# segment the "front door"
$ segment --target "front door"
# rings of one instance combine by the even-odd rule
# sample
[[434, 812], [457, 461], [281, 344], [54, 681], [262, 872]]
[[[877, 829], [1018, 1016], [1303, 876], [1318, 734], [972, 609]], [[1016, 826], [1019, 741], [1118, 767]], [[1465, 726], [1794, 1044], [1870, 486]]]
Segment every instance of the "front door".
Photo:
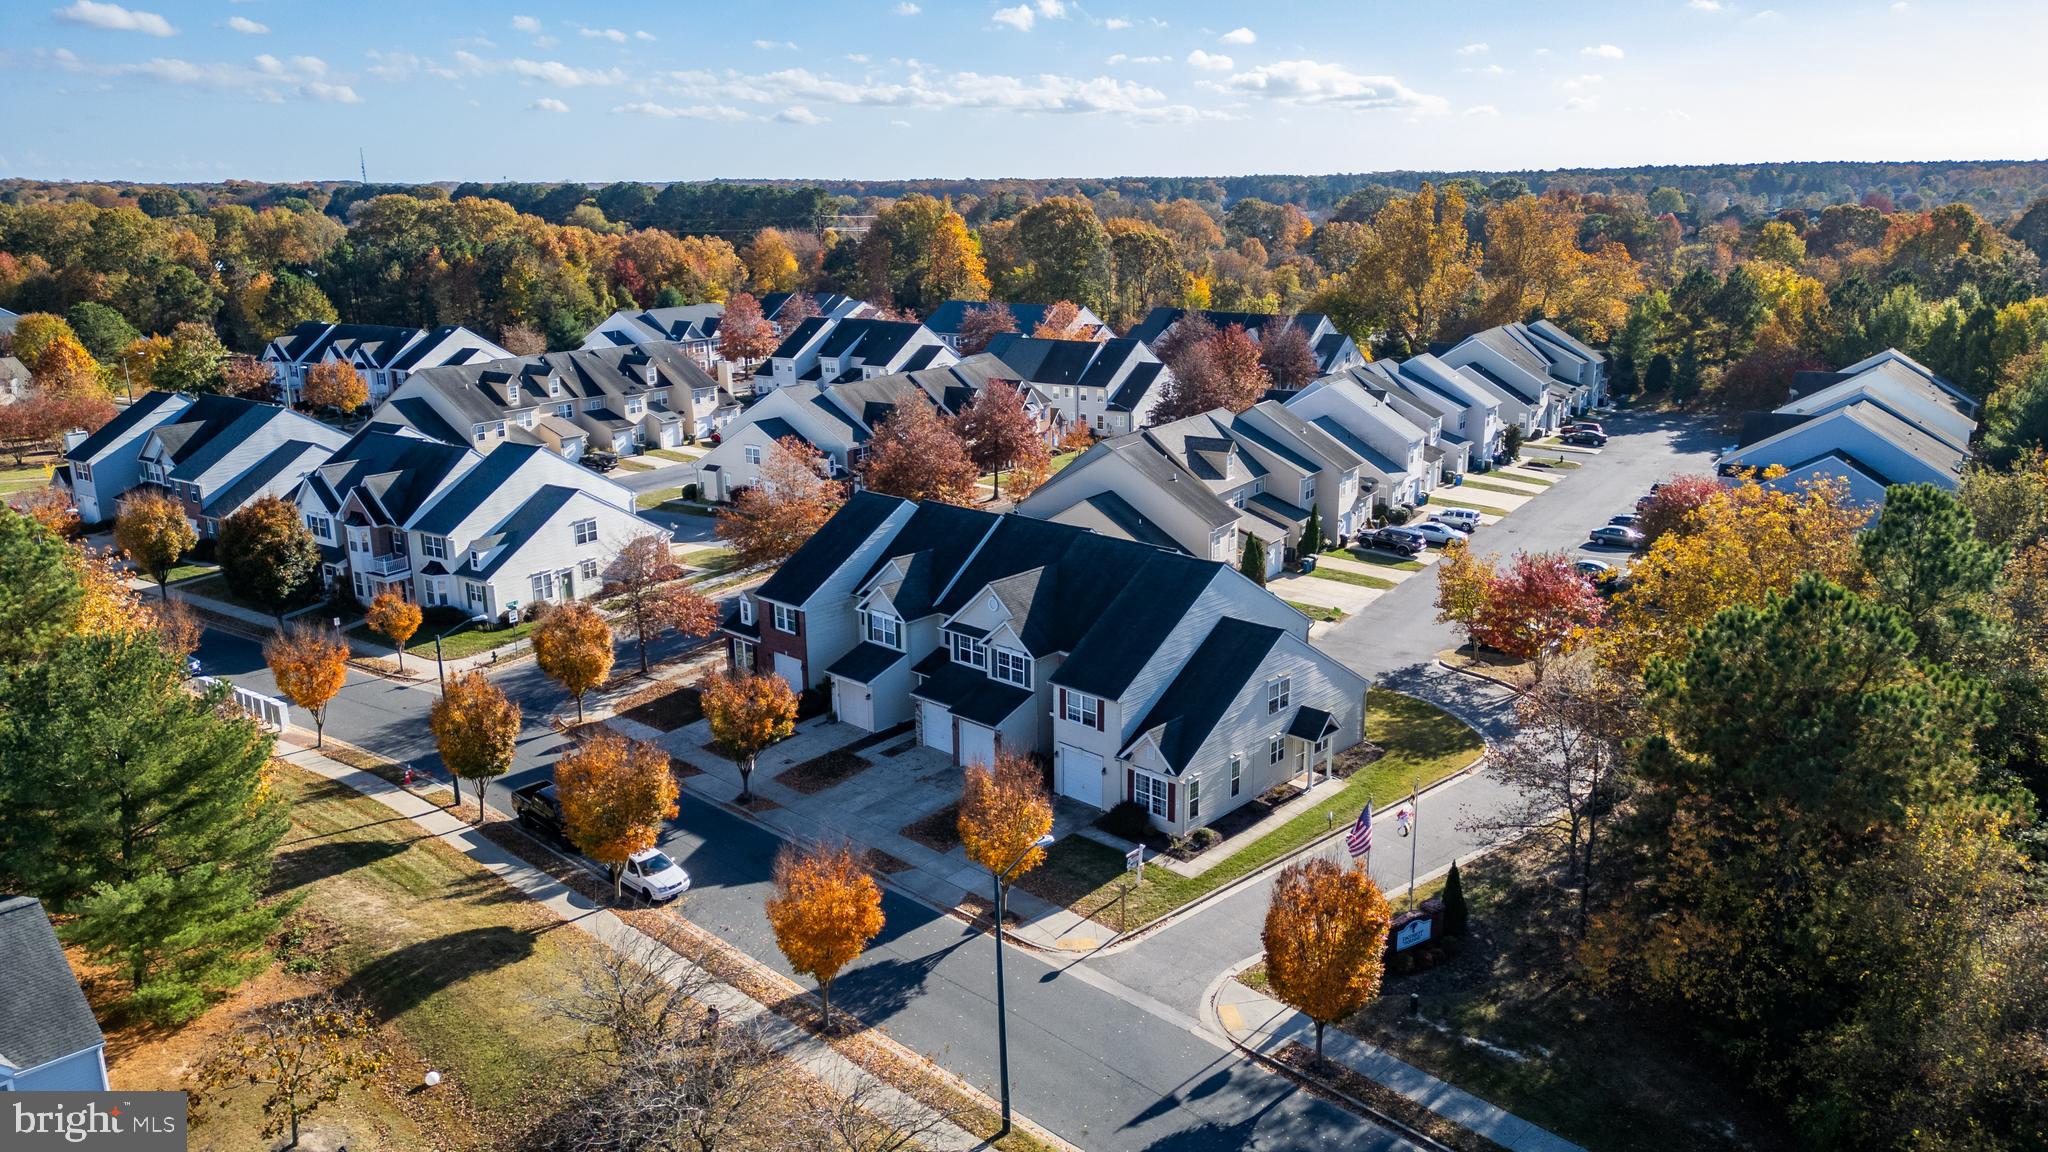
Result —
[[774, 656], [774, 672], [788, 683], [794, 691], [802, 692], [807, 686], [804, 681], [804, 669], [802, 660], [788, 653], [776, 652]]
[[921, 738], [924, 745], [949, 754], [953, 751], [952, 718], [949, 712], [941, 705], [927, 701], [919, 701]]
[[1064, 743], [1058, 746], [1055, 765], [1056, 787], [1058, 794], [1076, 799], [1095, 807], [1102, 807], [1102, 755]]

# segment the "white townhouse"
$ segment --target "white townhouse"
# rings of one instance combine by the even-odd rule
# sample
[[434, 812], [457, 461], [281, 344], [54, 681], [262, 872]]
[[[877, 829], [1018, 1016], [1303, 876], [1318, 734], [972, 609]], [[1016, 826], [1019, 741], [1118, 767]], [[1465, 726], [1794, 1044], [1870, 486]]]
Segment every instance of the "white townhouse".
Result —
[[67, 483], [83, 522], [93, 525], [114, 519], [120, 498], [139, 487], [150, 487], [176, 500], [201, 538], [213, 538], [221, 520], [264, 497], [285, 495], [347, 439], [347, 434], [282, 406], [235, 397], [150, 391], [104, 426], [68, 449], [59, 483]]
[[1172, 375], [1143, 342], [1125, 337], [1099, 341], [1042, 339], [1006, 333], [991, 340], [986, 353], [998, 358], [1019, 378], [1035, 386], [1064, 425], [1083, 425], [1103, 437], [1133, 431], [1148, 425]]
[[1165, 832], [1185, 835], [1291, 778], [1327, 768], [1338, 753], [1361, 740], [1368, 681], [1307, 643], [1307, 619], [1230, 567], [1069, 525], [860, 493], [776, 575], [743, 600], [725, 624], [734, 661], [830, 691], [840, 720], [873, 731], [911, 720], [919, 742], [963, 765], [992, 762], [1000, 753], [1034, 754], [1050, 764], [1055, 792], [1101, 809], [1131, 799]]
[[348, 589], [363, 603], [390, 588], [421, 606], [453, 608], [471, 616], [504, 618], [535, 602], [588, 598], [600, 591], [605, 564], [627, 543], [646, 534], [668, 539], [669, 532], [637, 516], [633, 492], [536, 445], [509, 445], [488, 454], [431, 439], [409, 428], [373, 422], [300, 485], [294, 498], [323, 551], [323, 579]]
[[509, 358], [511, 352], [463, 326], [443, 326], [428, 330], [383, 325], [341, 324], [307, 321], [269, 343], [259, 358], [272, 369], [281, 397], [288, 403], [296, 403], [307, 372], [316, 364], [333, 360], [349, 364], [361, 376], [373, 404], [385, 399], [415, 372], [431, 368]]
[[1364, 474], [1377, 481], [1376, 501], [1384, 507], [1411, 507], [1421, 504], [1441, 481], [1444, 454], [1440, 446], [1440, 419], [1431, 418], [1427, 427], [1417, 425], [1395, 407], [1383, 390], [1372, 388], [1353, 377], [1353, 371], [1322, 377], [1287, 398], [1286, 408], [1341, 442], [1363, 461]]
[[[1285, 525], [1270, 525], [1241, 505], [1263, 475], [1227, 436], [1177, 435], [1178, 426], [1208, 425], [1219, 412], [1099, 441], [1016, 505], [1016, 514], [1086, 528], [1100, 534], [1181, 551], [1207, 560], [1235, 564], [1241, 556], [1243, 534], [1259, 534], [1266, 542], [1268, 576], [1279, 572], [1285, 558]], [[1178, 438], [1186, 444], [1183, 455], [1171, 455], [1161, 444]], [[1232, 497], [1210, 487], [1234, 481], [1243, 492]]]
[[604, 319], [587, 334], [580, 345], [582, 349], [626, 347], [663, 342], [678, 344], [703, 370], [713, 371], [720, 358], [718, 354], [718, 329], [725, 310], [724, 303], [704, 303], [692, 305], [642, 310], [620, 309]]
[[1290, 534], [1290, 547], [1298, 538], [1312, 507], [1319, 512], [1319, 524], [1323, 538], [1347, 540], [1364, 528], [1371, 518], [1376, 482], [1365, 475], [1366, 463], [1334, 435], [1305, 420], [1276, 400], [1265, 400], [1238, 414], [1231, 423], [1231, 435], [1268, 472], [1260, 498], [1299, 526]]
[[1451, 368], [1427, 353], [1399, 362], [1373, 361], [1350, 373], [1355, 380], [1370, 381], [1385, 389], [1397, 404], [1402, 402], [1441, 420], [1441, 438], [1449, 455], [1462, 455], [1463, 463], [1454, 466], [1455, 471], [1479, 470], [1491, 465], [1503, 451], [1506, 425], [1499, 396], [1468, 374]]
[[376, 420], [402, 423], [434, 437], [489, 452], [504, 444], [540, 445], [574, 461], [590, 450], [626, 455], [693, 442], [718, 432], [739, 413], [739, 403], [678, 344], [658, 342], [637, 345], [584, 349], [435, 369], [418, 373], [372, 413]]
[[[1525, 436], [1534, 437], [1558, 431], [1572, 416], [1586, 411], [1604, 387], [1604, 359], [1590, 362], [1558, 340], [1571, 338], [1546, 323], [1547, 336], [1524, 324], [1511, 324], [1485, 329], [1449, 346], [1432, 346], [1432, 352], [1439, 361], [1478, 380], [1502, 401], [1503, 418], [1522, 427]], [[1585, 356], [1596, 355], [1586, 348]]]
[[882, 320], [864, 317], [843, 319], [823, 314], [804, 320], [787, 333], [774, 352], [758, 366], [752, 383], [756, 393], [807, 383], [821, 386], [957, 363], [958, 357], [934, 333], [915, 321]]
[[1882, 505], [1887, 488], [1894, 484], [1929, 483], [1952, 491], [1958, 486], [1977, 425], [1977, 401], [1901, 352], [1889, 349], [1834, 373], [1800, 373], [1794, 380], [1795, 397], [1775, 411], [1746, 415], [1739, 444], [1718, 462], [1723, 475], [1783, 467], [1787, 474], [1771, 483], [1792, 487], [1822, 477], [1846, 483], [1850, 500], [1863, 505]]

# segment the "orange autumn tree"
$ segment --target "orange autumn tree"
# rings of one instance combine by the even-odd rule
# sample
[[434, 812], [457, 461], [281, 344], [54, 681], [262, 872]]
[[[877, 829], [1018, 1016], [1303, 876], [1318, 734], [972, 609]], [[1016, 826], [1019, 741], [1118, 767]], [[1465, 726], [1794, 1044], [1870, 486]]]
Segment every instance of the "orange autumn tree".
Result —
[[1047, 458], [1044, 440], [1037, 421], [1025, 407], [1021, 389], [1000, 381], [990, 381], [962, 411], [955, 425], [956, 432], [966, 442], [970, 458], [978, 469], [994, 474], [995, 495], [1000, 498], [1004, 470], [1013, 469], [1026, 470]]
[[788, 558], [837, 512], [844, 499], [842, 486], [826, 477], [822, 453], [796, 435], [782, 437], [770, 449], [759, 471], [758, 483], [741, 491], [728, 508], [719, 511], [716, 534], [734, 549], [736, 561], [745, 568], [776, 564]]
[[472, 670], [452, 679], [430, 711], [430, 727], [443, 763], [455, 781], [456, 801], [460, 803], [460, 781], [465, 778], [477, 781], [478, 822], [486, 818], [485, 797], [488, 781], [511, 770], [523, 713], [482, 671]]
[[1326, 857], [1312, 857], [1287, 866], [1275, 879], [1263, 932], [1266, 974], [1274, 996], [1307, 1016], [1315, 1025], [1317, 1058], [1321, 1059], [1325, 1027], [1357, 1012], [1378, 994], [1384, 970], [1384, 952], [1391, 919], [1390, 907], [1374, 881], [1358, 866], [1345, 867]]
[[1038, 766], [1029, 756], [1001, 752], [993, 768], [975, 763], [966, 769], [956, 826], [969, 860], [999, 876], [1008, 868], [1013, 876], [1028, 872], [1044, 861], [1045, 852], [1036, 842], [1051, 831], [1054, 814]]
[[1060, 300], [1049, 306], [1031, 335], [1036, 339], [1063, 340], [1087, 340], [1087, 332], [1080, 330], [1080, 310], [1076, 304], [1068, 300]]
[[654, 744], [632, 740], [602, 728], [558, 759], [553, 775], [567, 837], [578, 850], [608, 868], [616, 899], [620, 896], [623, 868], [633, 854], [656, 847], [663, 822], [677, 815], [679, 790], [666, 752]]
[[819, 985], [825, 1030], [831, 1030], [830, 991], [837, 974], [860, 955], [870, 941], [881, 932], [884, 922], [879, 885], [848, 844], [833, 846], [785, 847], [777, 858], [774, 873], [775, 893], [766, 902], [766, 912], [778, 945], [793, 971], [813, 977]]
[[304, 625], [294, 625], [290, 631], [275, 634], [264, 646], [264, 657], [282, 694], [293, 703], [307, 710], [316, 721], [316, 747], [324, 746], [324, 716], [327, 706], [345, 684], [349, 648], [339, 635]]
[[308, 408], [331, 408], [346, 413], [355, 411], [368, 403], [367, 387], [355, 369], [343, 362], [330, 360], [316, 364], [306, 372], [301, 388], [301, 401]]
[[158, 492], [145, 490], [120, 501], [114, 531], [115, 543], [132, 562], [159, 584], [160, 598], [167, 600], [167, 576], [172, 567], [197, 544], [197, 536], [179, 503]]
[[970, 457], [968, 447], [951, 422], [915, 392], [875, 428], [868, 454], [860, 465], [863, 483], [872, 491], [916, 501], [929, 500], [969, 507], [976, 501], [979, 470]]
[[743, 779], [738, 801], [744, 805], [752, 800], [750, 781], [759, 752], [792, 734], [798, 706], [797, 695], [782, 676], [729, 668], [709, 676], [699, 684], [701, 706], [712, 736], [712, 742], [721, 754], [734, 761]]
[[375, 597], [366, 614], [366, 621], [372, 629], [392, 640], [397, 652], [398, 668], [402, 672], [406, 644], [422, 624], [423, 614], [418, 606], [407, 600], [394, 589], [388, 587]]
[[649, 671], [648, 641], [670, 630], [686, 636], [705, 635], [717, 628], [721, 616], [715, 604], [680, 581], [682, 569], [671, 561], [670, 542], [665, 536], [649, 533], [631, 540], [618, 551], [602, 573], [608, 592], [616, 587], [618, 603], [624, 608], [624, 621], [637, 642], [642, 674]]
[[562, 685], [576, 700], [578, 723], [584, 719], [584, 698], [588, 691], [604, 682], [614, 662], [612, 630], [603, 615], [582, 601], [570, 601], [550, 608], [533, 633], [532, 642], [537, 664], [545, 674]]

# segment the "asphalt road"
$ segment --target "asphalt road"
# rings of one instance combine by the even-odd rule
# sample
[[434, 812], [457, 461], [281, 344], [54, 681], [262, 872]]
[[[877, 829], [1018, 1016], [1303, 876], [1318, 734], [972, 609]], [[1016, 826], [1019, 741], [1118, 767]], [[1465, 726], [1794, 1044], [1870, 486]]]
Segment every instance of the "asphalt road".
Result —
[[[1390, 1135], [1240, 1059], [1196, 1028], [1203, 991], [1226, 967], [1256, 953], [1268, 886], [1256, 881], [1129, 946], [1107, 949], [1081, 961], [1010, 950], [1011, 1069], [1017, 1108], [1078, 1145], [1092, 1149], [1367, 1149], [1400, 1147]], [[885, 899], [885, 933], [835, 985], [835, 1001], [979, 1085], [996, 1084], [992, 939], [892, 891]], [[1677, 420], [1622, 415], [1609, 420], [1609, 451], [1566, 474], [1554, 489], [1473, 538], [1481, 551], [1576, 549], [1589, 529], [1625, 509], [1653, 482], [1678, 471], [1706, 470], [1714, 439]], [[1506, 692], [1435, 667], [1434, 655], [1458, 642], [1451, 628], [1435, 623], [1433, 579], [1408, 580], [1318, 642], [1384, 686], [1430, 698], [1496, 739], [1511, 731], [1512, 711]], [[688, 798], [664, 845], [694, 878], [680, 910], [692, 920], [785, 972], [762, 911], [781, 840], [757, 825]], [[329, 710], [328, 727], [353, 743], [430, 770], [438, 766], [424, 720], [434, 692], [355, 673]], [[1418, 839], [1399, 839], [1384, 816], [1377, 826], [1373, 871], [1388, 888], [1407, 881], [1411, 843], [1421, 877], [1483, 846], [1457, 825], [1469, 812], [1510, 799], [1482, 770], [1424, 798]], [[527, 659], [495, 673], [528, 716], [514, 771], [493, 789], [493, 801], [505, 808], [503, 792], [546, 771], [563, 741], [543, 726], [547, 715], [568, 705], [564, 695]], [[209, 671], [266, 692], [275, 691], [255, 642], [209, 630], [199, 652]], [[681, 647], [670, 640], [655, 655]]]

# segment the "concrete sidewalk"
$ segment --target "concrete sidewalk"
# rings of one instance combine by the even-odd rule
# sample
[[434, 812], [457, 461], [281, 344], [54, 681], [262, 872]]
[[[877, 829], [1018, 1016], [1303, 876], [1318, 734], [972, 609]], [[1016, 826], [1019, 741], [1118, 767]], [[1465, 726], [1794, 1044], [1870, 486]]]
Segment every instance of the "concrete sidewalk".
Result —
[[[1377, 1047], [1333, 1027], [1325, 1030], [1324, 1056], [1456, 1124], [1514, 1152], [1586, 1152], [1582, 1148], [1412, 1066]], [[1222, 981], [1209, 1005], [1216, 1024], [1237, 1043], [1263, 1056], [1272, 1056], [1291, 1042], [1313, 1049], [1315, 1025], [1303, 1014], [1238, 981], [1233, 974]]]
[[[482, 835], [478, 829], [456, 815], [378, 777], [343, 764], [285, 738], [279, 744], [279, 757], [305, 770], [347, 786], [375, 800], [468, 857], [571, 926], [621, 953], [664, 947], [571, 888]], [[861, 1085], [892, 1113], [921, 1116], [931, 1126], [919, 1143], [948, 1152], [965, 1152], [988, 1147], [987, 1142], [947, 1121], [849, 1059], [831, 1045], [776, 1014], [760, 1002], [679, 958], [676, 979], [704, 985], [696, 1000], [716, 1008], [724, 1021], [759, 1021], [773, 1046], [831, 1089], [846, 1094]], [[1033, 1123], [1032, 1134], [1059, 1147], [1067, 1147]]]

